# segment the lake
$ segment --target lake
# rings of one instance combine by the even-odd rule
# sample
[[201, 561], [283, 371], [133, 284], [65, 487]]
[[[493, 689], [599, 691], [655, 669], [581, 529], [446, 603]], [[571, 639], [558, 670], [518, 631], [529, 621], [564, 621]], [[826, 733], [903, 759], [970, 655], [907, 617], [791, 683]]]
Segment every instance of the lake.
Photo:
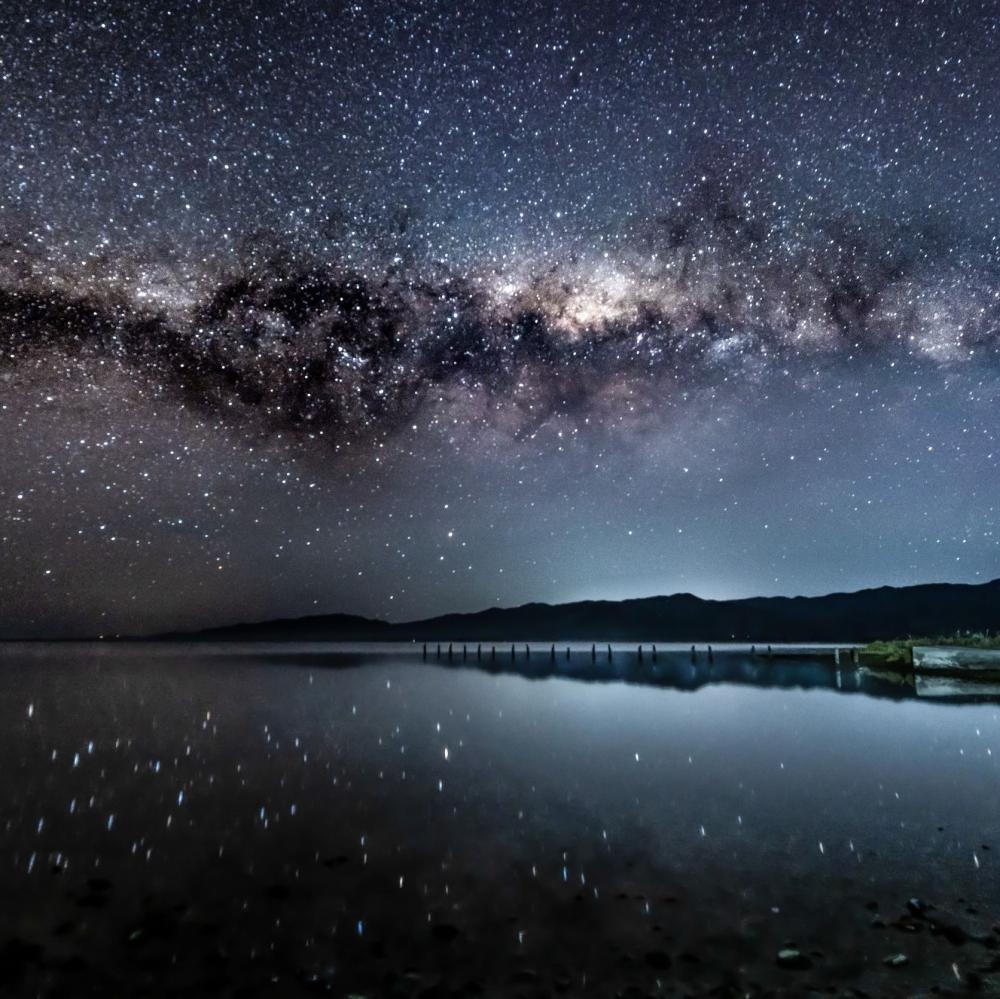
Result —
[[0, 649], [5, 694], [0, 705], [0, 994], [11, 995], [635, 996], [1000, 995], [1000, 710], [989, 688], [940, 681], [918, 688], [910, 677], [834, 668], [829, 659], [770, 659], [720, 647], [712, 659], [670, 647], [640, 662], [633, 648], [591, 658], [588, 646], [525, 657], [422, 662], [418, 649], [386, 647], [7, 644]]

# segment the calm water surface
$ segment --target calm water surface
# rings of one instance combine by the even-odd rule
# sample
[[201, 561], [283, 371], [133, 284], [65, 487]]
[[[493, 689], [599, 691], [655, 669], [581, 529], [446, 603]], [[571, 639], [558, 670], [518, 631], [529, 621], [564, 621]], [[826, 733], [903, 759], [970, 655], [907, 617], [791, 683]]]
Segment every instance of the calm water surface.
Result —
[[607, 996], [1000, 995], [1000, 834], [1000, 712], [989, 689], [835, 669], [816, 660], [767, 660], [718, 649], [712, 663], [676, 650], [639, 664], [633, 651], [594, 663], [587, 651], [515, 661], [440, 664], [394, 649], [373, 653], [327, 647], [66, 646], [7, 645], [0, 653], [5, 695], [0, 703], [0, 994], [37, 995]]

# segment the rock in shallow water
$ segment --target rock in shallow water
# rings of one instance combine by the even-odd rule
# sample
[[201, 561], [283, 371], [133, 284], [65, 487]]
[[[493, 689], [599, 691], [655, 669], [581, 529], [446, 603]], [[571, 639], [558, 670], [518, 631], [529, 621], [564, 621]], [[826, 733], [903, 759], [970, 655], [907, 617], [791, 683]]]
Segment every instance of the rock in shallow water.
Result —
[[792, 969], [805, 969], [811, 967], [811, 961], [795, 947], [785, 947], [778, 951], [776, 962], [780, 967]]

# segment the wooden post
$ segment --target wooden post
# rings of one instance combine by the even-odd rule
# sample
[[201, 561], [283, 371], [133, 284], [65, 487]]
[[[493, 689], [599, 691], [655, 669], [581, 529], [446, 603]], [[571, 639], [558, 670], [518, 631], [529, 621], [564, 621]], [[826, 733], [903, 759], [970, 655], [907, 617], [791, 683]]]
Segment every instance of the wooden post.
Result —
[[655, 642], [652, 646], [652, 661], [655, 662], [657, 661], [657, 648]]
[[610, 643], [607, 648], [607, 653], [608, 661], [611, 662], [612, 660], [612, 649]]
[[592, 648], [591, 653], [592, 662], [596, 662], [596, 644], [592, 644]]
[[515, 647], [512, 643], [511, 648], [511, 660], [514, 661], [515, 659]]
[[467, 645], [463, 643], [463, 661], [467, 661], [468, 654], [467, 651]]
[[477, 661], [480, 661], [482, 657], [482, 646], [480, 642], [477, 646]]
[[835, 648], [834, 653], [834, 657], [835, 663], [838, 667], [841, 661], [840, 654], [841, 651], [840, 648]]
[[854, 665], [859, 665], [859, 650], [856, 648], [852, 648], [851, 653], [852, 661]]
[[643, 660], [643, 652], [641, 643], [638, 647], [637, 654], [638, 661], [641, 663]]
[[439, 642], [437, 645], [436, 657], [439, 659], [441, 658], [441, 645]]
[[714, 661], [713, 650], [711, 645], [708, 645], [707, 649], [708, 657], [708, 661], [713, 664]]
[[691, 654], [691, 658], [692, 662], [695, 662], [697, 657], [695, 645], [692, 645], [690, 650]]
[[769, 644], [767, 647], [767, 654], [769, 658], [773, 657], [773, 653], [772, 646]]
[[491, 651], [491, 660], [494, 661], [496, 660], [496, 647], [497, 646], [493, 645]]
[[422, 657], [425, 662], [427, 658], [427, 644], [425, 641], [422, 648]]
[[550, 661], [555, 662], [556, 655], [555, 650], [555, 646], [553, 642], [550, 651]]
[[530, 649], [528, 644], [526, 642], [525, 647], [525, 655], [526, 659], [530, 659]]
[[448, 649], [448, 660], [451, 661], [453, 657], [453, 644], [449, 642]]
[[750, 651], [751, 656], [756, 656], [756, 646], [752, 644]]
[[570, 648], [568, 645], [566, 648], [566, 660], [569, 661], [570, 659]]

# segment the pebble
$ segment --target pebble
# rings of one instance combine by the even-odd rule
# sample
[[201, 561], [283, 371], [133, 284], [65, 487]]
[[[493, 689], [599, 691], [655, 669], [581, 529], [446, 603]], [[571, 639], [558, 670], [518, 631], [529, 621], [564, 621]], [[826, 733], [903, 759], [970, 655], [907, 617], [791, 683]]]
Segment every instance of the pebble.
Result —
[[776, 960], [778, 965], [785, 968], [790, 968], [803, 969], [811, 966], [811, 962], [797, 948], [787, 947], [778, 951]]

